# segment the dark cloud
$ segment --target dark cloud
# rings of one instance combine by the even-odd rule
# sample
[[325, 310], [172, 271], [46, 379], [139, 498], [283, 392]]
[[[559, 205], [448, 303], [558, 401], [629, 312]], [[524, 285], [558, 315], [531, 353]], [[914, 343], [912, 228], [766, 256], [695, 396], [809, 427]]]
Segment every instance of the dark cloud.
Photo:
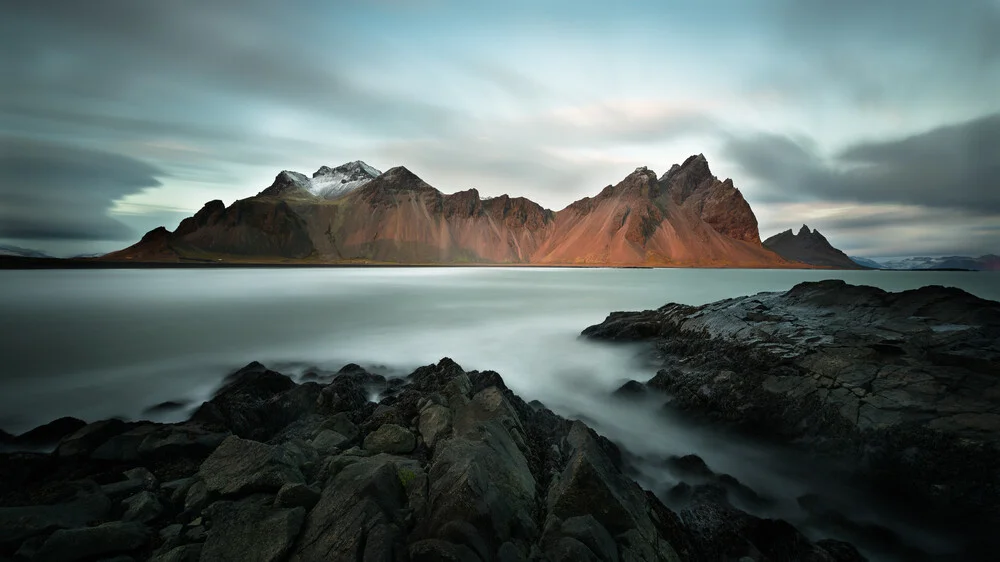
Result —
[[143, 189], [160, 186], [159, 171], [150, 165], [124, 156], [62, 145], [3, 136], [0, 140], [0, 238], [45, 240], [58, 239], [130, 240], [136, 233], [124, 224], [109, 217], [107, 213], [115, 200]]
[[897, 140], [857, 143], [840, 152], [829, 163], [819, 155], [808, 140], [770, 134], [730, 138], [724, 152], [762, 185], [760, 192], [763, 199], [774, 202], [816, 200], [868, 203], [886, 203], [960, 209], [975, 213], [1000, 213], [1000, 192], [997, 182], [1000, 175], [1000, 113], [955, 125], [942, 127], [917, 135]]

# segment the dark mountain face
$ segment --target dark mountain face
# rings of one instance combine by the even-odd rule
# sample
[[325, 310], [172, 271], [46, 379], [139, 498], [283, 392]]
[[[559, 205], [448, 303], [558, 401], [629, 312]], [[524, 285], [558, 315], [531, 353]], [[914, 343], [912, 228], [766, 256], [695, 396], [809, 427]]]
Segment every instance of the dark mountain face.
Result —
[[761, 245], [755, 215], [731, 180], [721, 181], [713, 176], [703, 155], [694, 155], [658, 179], [653, 171], [641, 167], [614, 186], [608, 186], [595, 197], [582, 199], [555, 213], [525, 198], [504, 196], [483, 199], [475, 188], [448, 195], [437, 190], [405, 167], [399, 166], [371, 178], [377, 171], [362, 162], [320, 168], [312, 178], [285, 170], [260, 194], [225, 207], [219, 200], [211, 202], [171, 233], [157, 233], [155, 248], [143, 242], [110, 255], [106, 259], [219, 259], [301, 260], [321, 262], [446, 263], [487, 263], [781, 267], [794, 265]]
[[775, 235], [764, 241], [763, 245], [786, 259], [822, 267], [828, 267], [842, 269], [864, 269], [864, 266], [858, 264], [844, 253], [831, 245], [827, 239], [817, 230], [813, 231], [804, 224], [796, 235], [791, 229]]

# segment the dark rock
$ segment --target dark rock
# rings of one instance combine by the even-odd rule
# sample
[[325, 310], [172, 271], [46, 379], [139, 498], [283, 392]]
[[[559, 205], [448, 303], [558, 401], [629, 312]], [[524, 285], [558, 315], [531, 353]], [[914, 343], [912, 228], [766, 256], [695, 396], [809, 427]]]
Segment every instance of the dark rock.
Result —
[[350, 441], [349, 438], [333, 430], [325, 429], [319, 432], [311, 442], [311, 445], [322, 454], [334, 454], [341, 446]]
[[111, 502], [93, 482], [81, 482], [78, 486], [79, 490], [71, 501], [52, 505], [13, 507], [0, 507], [0, 551], [16, 546], [26, 539], [59, 529], [70, 529], [80, 527], [104, 519], [111, 509]]
[[206, 509], [207, 516], [212, 520], [212, 526], [204, 545], [201, 556], [204, 560], [243, 562], [273, 562], [285, 559], [290, 551], [302, 526], [306, 511], [301, 507], [286, 509], [270, 509], [270, 497], [249, 497], [238, 502], [223, 501], [213, 504]]
[[98, 556], [131, 551], [140, 548], [149, 541], [149, 531], [145, 526], [138, 523], [110, 522], [98, 526], [74, 529], [61, 529], [54, 532], [44, 543], [34, 559], [38, 562], [71, 562], [91, 559]]
[[294, 461], [284, 449], [254, 441], [242, 439], [236, 436], [230, 436], [204, 461], [199, 470], [199, 476], [205, 483], [207, 491], [225, 495], [264, 491], [276, 492], [286, 483], [304, 483], [304, 477]]
[[613, 394], [616, 396], [623, 398], [632, 398], [644, 396], [648, 393], [648, 391], [645, 385], [635, 380], [629, 380], [617, 389]]
[[671, 304], [654, 311], [611, 314], [606, 321], [583, 332], [591, 338], [620, 341], [650, 338], [665, 367], [647, 385], [671, 396], [670, 406], [733, 427], [741, 432], [790, 443], [849, 467], [887, 496], [915, 510], [988, 535], [1000, 521], [1000, 474], [993, 468], [1000, 463], [1000, 317], [1000, 303], [983, 300], [957, 289], [931, 287], [895, 293], [833, 281], [800, 284], [785, 293], [767, 293], [716, 302], [699, 307]]
[[320, 387], [312, 383], [298, 385], [289, 377], [267, 369], [261, 364], [254, 362], [228, 377], [223, 387], [219, 389], [211, 400], [203, 404], [192, 416], [192, 420], [209, 426], [228, 430], [244, 438], [266, 440], [294, 421], [314, 411]]
[[82, 427], [62, 440], [56, 450], [55, 454], [61, 457], [87, 455], [95, 448], [111, 438], [132, 427], [121, 420], [115, 419], [109, 419], [95, 422]]
[[401, 454], [406, 454], [412, 452], [416, 445], [416, 441], [414, 435], [407, 429], [394, 424], [384, 424], [364, 438], [364, 448], [374, 454], [380, 453]]
[[319, 500], [321, 494], [319, 490], [301, 483], [290, 483], [284, 485], [278, 492], [275, 498], [274, 505], [277, 508], [302, 507], [307, 511], [313, 508]]
[[164, 509], [157, 496], [149, 491], [143, 491], [130, 497], [122, 502], [125, 511], [122, 517], [122, 521], [128, 522], [133, 521], [145, 524], [149, 523], [160, 517], [163, 513]]
[[409, 548], [410, 562], [482, 562], [481, 558], [467, 546], [454, 544], [440, 539], [425, 539], [413, 543]]
[[201, 554], [203, 545], [195, 543], [176, 547], [164, 553], [153, 556], [149, 562], [199, 562], [201, 559]]
[[185, 401], [165, 401], [149, 407], [143, 411], [143, 415], [148, 415], [161, 414], [173, 412], [180, 410], [189, 406], [189, 403]]
[[28, 431], [12, 439], [11, 443], [19, 446], [36, 447], [40, 447], [54, 445], [65, 437], [74, 433], [87, 425], [84, 421], [70, 417], [63, 417]]

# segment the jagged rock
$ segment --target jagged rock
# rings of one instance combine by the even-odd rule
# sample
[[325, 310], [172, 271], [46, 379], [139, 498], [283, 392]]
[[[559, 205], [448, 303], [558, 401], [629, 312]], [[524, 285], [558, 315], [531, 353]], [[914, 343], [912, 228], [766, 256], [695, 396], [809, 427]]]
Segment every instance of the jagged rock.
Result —
[[202, 550], [202, 559], [224, 562], [274, 562], [285, 559], [298, 535], [305, 516], [305, 509], [301, 507], [286, 509], [271, 509], [268, 496], [253, 496], [238, 502], [221, 501], [211, 505], [205, 511], [213, 523]]
[[699, 307], [671, 304], [654, 311], [613, 314], [603, 323], [583, 331], [587, 337], [611, 340], [651, 339], [665, 366], [647, 385], [671, 395], [671, 406], [774, 439], [782, 439], [854, 466], [859, 475], [874, 480], [882, 491], [911, 506], [988, 532], [987, 528], [1000, 522], [1000, 474], [993, 468], [1000, 463], [1000, 353], [1000, 305], [952, 288], [930, 287], [896, 293], [834, 281], [800, 284], [785, 293], [767, 293], [716, 302]]
[[224, 495], [263, 491], [277, 492], [285, 483], [303, 483], [304, 476], [284, 449], [254, 441], [242, 439], [236, 436], [230, 436], [204, 461], [199, 470], [199, 476], [204, 481], [207, 491]]
[[121, 502], [126, 509], [121, 520], [128, 522], [132, 521], [147, 524], [156, 519], [163, 513], [164, 509], [156, 495], [148, 491], [143, 491]]
[[74, 433], [87, 425], [84, 421], [71, 417], [63, 417], [34, 428], [18, 436], [12, 436], [8, 434], [8, 438], [2, 441], [19, 448], [36, 448], [50, 446], [56, 444], [65, 437]]
[[112, 503], [93, 482], [79, 482], [79, 489], [72, 501], [51, 505], [8, 507], [0, 507], [0, 551], [19, 544], [26, 539], [59, 529], [70, 529], [80, 527], [104, 519], [111, 509]]
[[447, 407], [437, 404], [430, 404], [421, 410], [418, 425], [419, 432], [427, 446], [433, 448], [438, 439], [446, 435], [451, 428], [451, 412]]
[[301, 483], [290, 483], [284, 485], [278, 492], [275, 498], [274, 504], [276, 508], [291, 507], [304, 507], [308, 512], [319, 500], [321, 494], [319, 490]]
[[311, 445], [323, 454], [331, 454], [338, 450], [339, 447], [351, 439], [333, 430], [325, 429], [319, 432], [315, 438], [311, 441]]
[[364, 448], [374, 454], [381, 453], [400, 454], [404, 454], [412, 452], [416, 445], [416, 440], [412, 433], [405, 428], [394, 424], [385, 424], [380, 426], [377, 430], [367, 435], [364, 440]]
[[99, 421], [86, 425], [63, 439], [57, 448], [55, 454], [61, 457], [65, 457], [89, 454], [93, 449], [114, 436], [126, 431], [130, 426], [121, 420], [111, 419]]
[[166, 552], [155, 555], [150, 559], [150, 562], [199, 562], [201, 558], [201, 554], [203, 545], [196, 543], [174, 547]]
[[134, 550], [146, 544], [149, 539], [149, 531], [145, 526], [138, 523], [110, 522], [93, 527], [57, 530], [46, 540], [33, 559], [38, 562], [72, 562], [91, 559], [95, 557]]

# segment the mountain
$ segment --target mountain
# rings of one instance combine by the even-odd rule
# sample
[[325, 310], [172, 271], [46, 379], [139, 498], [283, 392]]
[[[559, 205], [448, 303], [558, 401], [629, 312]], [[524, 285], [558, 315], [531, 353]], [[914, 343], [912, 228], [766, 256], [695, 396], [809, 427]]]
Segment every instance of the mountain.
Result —
[[52, 256], [40, 251], [25, 248], [17, 246], [0, 244], [0, 256], [26, 257], [35, 258], [51, 258]]
[[849, 256], [850, 259], [857, 264], [867, 268], [878, 269], [883, 269], [886, 267], [884, 265], [874, 260], [862, 257], [854, 256]]
[[475, 188], [446, 195], [400, 165], [382, 173], [359, 161], [332, 168], [322, 167], [311, 177], [285, 170], [258, 195], [226, 205], [213, 200], [171, 232], [161, 228], [148, 232], [138, 244], [103, 257], [107, 260], [174, 261], [184, 260], [285, 261], [316, 263], [490, 263], [497, 264], [788, 267], [796, 266], [761, 245], [754, 213], [730, 180], [721, 181], [712, 175], [704, 155], [694, 155], [659, 178], [647, 168], [639, 168], [616, 185], [605, 187], [598, 195], [579, 200], [555, 213], [526, 198], [506, 195], [484, 199]]
[[846, 254], [832, 246], [829, 242], [818, 230], [812, 232], [807, 225], [803, 225], [796, 235], [791, 229], [775, 235], [764, 241], [763, 245], [787, 259], [817, 266], [844, 269], [862, 269], [866, 266], [860, 265], [850, 258]]
[[887, 260], [882, 260], [886, 269], [906, 270], [923, 269], [961, 269], [983, 271], [1000, 271], [1000, 256], [990, 254], [978, 257], [961, 256], [929, 257], [924, 256]]

